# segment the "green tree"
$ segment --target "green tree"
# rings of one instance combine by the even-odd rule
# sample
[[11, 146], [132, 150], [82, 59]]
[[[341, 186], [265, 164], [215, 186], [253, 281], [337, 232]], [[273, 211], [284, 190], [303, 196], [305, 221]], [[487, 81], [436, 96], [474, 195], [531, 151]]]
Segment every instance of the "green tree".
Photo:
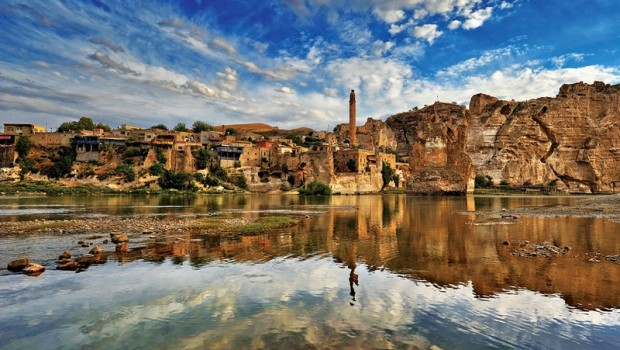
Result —
[[208, 131], [213, 130], [212, 126], [210, 124], [200, 121], [195, 121], [192, 125], [192, 131], [195, 133], [199, 133], [203, 131]]
[[162, 189], [192, 190], [193, 192], [196, 188], [192, 181], [192, 177], [189, 173], [183, 172], [176, 173], [172, 171], [168, 170], [164, 170], [158, 181], [158, 183]]
[[22, 159], [26, 158], [29, 152], [34, 145], [33, 141], [28, 137], [24, 136], [20, 136], [17, 141], [15, 147], [15, 148], [18, 153], [18, 159]]
[[109, 125], [105, 124], [104, 124], [100, 122], [96, 125], [96, 129], [102, 129], [106, 132], [110, 132], [111, 131], [111, 127]]
[[389, 183], [391, 181], [394, 179], [394, 172], [391, 168], [387, 163], [383, 162], [381, 171], [383, 183], [382, 189], [386, 187]]
[[236, 129], [232, 128], [228, 128], [225, 130], [225, 134], [228, 135], [232, 135], [237, 133]]
[[84, 130], [89, 130], [94, 131], [97, 127], [91, 118], [87, 117], [81, 117], [78, 121], [68, 122], [62, 123], [57, 130], [59, 132], [68, 132]]
[[178, 122], [173, 129], [174, 130], [180, 132], [187, 132], [188, 130], [188, 129], [184, 123]]
[[159, 124], [151, 126], [151, 129], [158, 129], [166, 131], [168, 130], [168, 127], [166, 125], [162, 124]]
[[71, 173], [73, 163], [76, 157], [76, 153], [74, 149], [67, 147], [61, 147], [59, 151], [57, 156], [52, 159], [53, 164], [45, 169], [45, 171], [49, 177], [57, 179], [65, 176]]
[[202, 148], [200, 148], [193, 151], [192, 154], [196, 160], [197, 163], [196, 166], [198, 170], [206, 169], [209, 164], [209, 162], [211, 159], [211, 152], [206, 149]]

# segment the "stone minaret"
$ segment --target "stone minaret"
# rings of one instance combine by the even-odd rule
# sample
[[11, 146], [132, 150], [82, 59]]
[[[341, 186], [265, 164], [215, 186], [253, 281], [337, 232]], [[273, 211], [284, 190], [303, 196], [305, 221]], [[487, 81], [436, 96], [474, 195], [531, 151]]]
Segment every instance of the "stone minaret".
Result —
[[351, 90], [350, 96], [349, 107], [349, 129], [350, 147], [352, 147], [356, 145], [356, 101], [355, 94], [354, 90]]

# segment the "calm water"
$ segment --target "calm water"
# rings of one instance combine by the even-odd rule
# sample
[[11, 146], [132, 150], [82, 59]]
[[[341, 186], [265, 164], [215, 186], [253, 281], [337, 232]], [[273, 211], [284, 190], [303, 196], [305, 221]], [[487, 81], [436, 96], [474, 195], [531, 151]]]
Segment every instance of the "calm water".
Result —
[[[244, 348], [530, 348], [549, 349], [616, 348], [620, 338], [620, 264], [601, 259], [600, 264], [587, 261], [598, 252], [603, 256], [620, 253], [620, 225], [600, 218], [522, 217], [506, 223], [495, 216], [466, 213], [532, 206], [551, 206], [569, 203], [570, 197], [513, 197], [441, 198], [388, 195], [302, 199], [296, 196], [98, 197], [0, 197], [0, 221], [60, 220], [73, 218], [150, 217], [155, 227], [161, 217], [193, 218], [198, 216], [251, 217], [266, 215], [298, 215], [304, 219], [300, 225], [264, 235], [232, 238], [213, 237], [206, 232], [161, 235], [151, 240], [138, 233], [132, 236], [133, 249], [121, 255], [111, 253], [106, 264], [92, 266], [80, 273], [54, 270], [56, 255], [68, 248], [75, 254], [88, 251], [75, 243], [89, 235], [36, 234], [0, 236], [0, 349], [148, 348], [161, 349]], [[515, 246], [501, 244], [515, 239], [572, 247], [569, 254], [553, 258], [512, 256]], [[6, 271], [7, 262], [25, 255], [49, 268], [37, 278]]]

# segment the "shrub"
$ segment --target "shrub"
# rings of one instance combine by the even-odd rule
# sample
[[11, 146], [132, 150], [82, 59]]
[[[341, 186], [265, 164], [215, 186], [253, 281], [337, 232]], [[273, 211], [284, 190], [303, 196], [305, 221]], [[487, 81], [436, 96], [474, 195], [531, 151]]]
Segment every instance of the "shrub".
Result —
[[211, 154], [208, 150], [203, 148], [198, 148], [200, 149], [195, 150], [192, 154], [196, 160], [196, 166], [198, 170], [202, 170], [207, 168], [209, 161], [211, 158]]
[[508, 187], [509, 185], [508, 181], [504, 179], [500, 181], [499, 185], [504, 187]]
[[331, 195], [332, 192], [330, 187], [327, 185], [323, 183], [316, 181], [315, 181], [305, 185], [304, 187], [299, 190], [300, 194], [305, 195]]
[[156, 158], [159, 163], [165, 164], [167, 161], [167, 160], [163, 152], [163, 150], [161, 147], [157, 147], [155, 150], [156, 154]]
[[158, 183], [162, 189], [167, 189], [188, 190], [193, 191], [197, 189], [192, 182], [192, 176], [185, 172], [181, 172], [177, 173], [168, 170], [164, 170], [158, 181]]
[[15, 148], [18, 154], [18, 159], [21, 159], [26, 158], [30, 150], [34, 145], [33, 141], [29, 138], [31, 137], [20, 136], [16, 143]]
[[165, 169], [163, 164], [161, 163], [156, 163], [150, 166], [152, 167], [149, 168], [149, 172], [151, 175], [158, 176], [162, 174], [164, 170]]
[[136, 175], [134, 170], [132, 166], [127, 164], [123, 164], [125, 165], [118, 166], [115, 170], [116, 174], [121, 174], [124, 176], [124, 180], [127, 182], [132, 182], [136, 179]]
[[58, 156], [52, 159], [53, 164], [45, 169], [46, 174], [50, 177], [57, 179], [68, 175], [71, 171], [73, 163], [76, 157], [76, 152], [71, 148], [65, 147], [61, 147], [59, 151]]
[[140, 156], [142, 155], [142, 150], [138, 147], [127, 147], [123, 152], [122, 157], [125, 158], [130, 158]]
[[247, 189], [247, 183], [244, 176], [241, 173], [240, 175], [236, 175], [233, 179], [232, 183], [241, 189]]
[[492, 177], [487, 175], [487, 176], [481, 174], [477, 174], [475, 178], [475, 188], [488, 188], [492, 186], [493, 185], [493, 181]]

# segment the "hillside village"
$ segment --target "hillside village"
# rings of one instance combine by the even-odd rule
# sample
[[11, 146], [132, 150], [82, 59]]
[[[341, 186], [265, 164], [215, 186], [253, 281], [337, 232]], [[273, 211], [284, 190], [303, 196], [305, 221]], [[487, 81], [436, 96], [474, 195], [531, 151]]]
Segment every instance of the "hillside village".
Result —
[[[503, 100], [482, 93], [472, 96], [469, 108], [453, 103], [440, 102], [392, 115], [384, 121], [370, 118], [362, 126], [357, 124], [355, 92], [350, 93], [348, 123], [341, 123], [331, 131], [317, 131], [307, 128], [284, 130], [264, 124], [246, 124], [211, 126], [204, 122], [195, 122], [190, 130], [180, 123], [171, 130], [162, 125], [146, 128], [124, 125], [112, 130], [85, 117], [66, 130], [47, 132], [44, 128], [33, 124], [5, 123], [0, 139], [0, 182], [49, 181], [65, 186], [88, 185], [116, 189], [187, 189], [203, 191], [239, 190], [256, 192], [305, 191], [308, 184], [318, 183], [329, 187], [332, 193], [350, 194], [378, 192], [387, 189], [401, 189], [418, 194], [461, 194], [473, 192], [474, 188], [506, 188], [511, 190], [580, 193], [615, 192], [620, 185], [620, 154], [618, 142], [618, 121], [620, 117], [620, 86], [596, 82], [589, 84], [581, 82], [561, 86], [556, 97], [543, 97], [525, 101]], [[73, 128], [81, 123], [90, 126]]]
[[[197, 122], [189, 129], [180, 123], [171, 131], [162, 125], [146, 128], [124, 124], [117, 128], [107, 130], [86, 117], [79, 119], [86, 125], [91, 125], [91, 129], [49, 132], [44, 127], [25, 123], [4, 123], [4, 131], [0, 136], [0, 165], [3, 169], [0, 180], [9, 181], [27, 180], [40, 181], [55, 181], [63, 185], [92, 185], [120, 189], [151, 188], [169, 188], [203, 190], [246, 190], [256, 192], [290, 191], [316, 181], [326, 184], [336, 193], [367, 193], [402, 186], [408, 164], [401, 162], [397, 163], [396, 140], [393, 133], [382, 121], [370, 119], [363, 126], [351, 128], [355, 123], [355, 100], [352, 91], [351, 102], [350, 123], [338, 125], [333, 132], [317, 131], [307, 128], [284, 130], [264, 124], [246, 124], [211, 126], [203, 122]], [[22, 143], [31, 144], [26, 155], [19, 155], [20, 138], [27, 138]]]

